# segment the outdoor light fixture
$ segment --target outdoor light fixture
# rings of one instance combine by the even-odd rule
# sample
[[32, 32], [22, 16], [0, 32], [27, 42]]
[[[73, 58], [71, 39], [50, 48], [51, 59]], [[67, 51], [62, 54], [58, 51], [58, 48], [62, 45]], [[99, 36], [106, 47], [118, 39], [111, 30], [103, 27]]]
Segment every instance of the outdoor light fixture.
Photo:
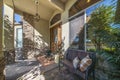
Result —
[[87, 0], [87, 4], [88, 3], [92, 0]]
[[40, 19], [40, 14], [39, 16], [38, 11], [39, 1], [38, 0], [34, 0], [36, 7], [36, 14], [34, 16], [34, 20], [38, 22]]

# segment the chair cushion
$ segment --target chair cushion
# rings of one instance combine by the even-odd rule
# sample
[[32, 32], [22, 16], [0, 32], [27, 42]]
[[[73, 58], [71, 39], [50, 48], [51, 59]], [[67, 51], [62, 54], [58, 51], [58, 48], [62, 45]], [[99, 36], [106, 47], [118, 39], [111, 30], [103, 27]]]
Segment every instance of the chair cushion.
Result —
[[86, 70], [92, 63], [92, 58], [91, 60], [88, 54], [86, 57], [81, 60], [80, 65], [80, 71], [82, 71], [82, 72]]
[[78, 67], [79, 61], [78, 57], [75, 57], [73, 60], [73, 66], [76, 70]]

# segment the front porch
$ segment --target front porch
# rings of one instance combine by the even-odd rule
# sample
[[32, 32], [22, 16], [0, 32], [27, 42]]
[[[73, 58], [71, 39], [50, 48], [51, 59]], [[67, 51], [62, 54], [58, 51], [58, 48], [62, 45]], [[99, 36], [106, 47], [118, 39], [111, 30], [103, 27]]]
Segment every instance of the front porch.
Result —
[[[119, 74], [120, 56], [119, 52], [120, 50], [120, 28], [119, 21], [113, 20], [115, 11], [116, 11], [116, 16], [118, 12], [116, 8], [120, 5], [119, 1], [115, 0], [116, 1], [98, 0], [1, 0], [3, 4], [0, 4], [3, 8], [2, 19], [3, 17], [2, 24], [0, 30], [1, 36], [0, 41], [2, 46], [0, 46], [1, 52], [0, 50], [0, 63], [2, 67], [1, 70], [5, 69], [3, 72], [5, 77], [4, 78], [0, 71], [0, 75], [6, 80], [83, 80], [82, 77], [74, 73], [70, 72], [70, 70], [62, 64], [59, 64], [61, 60], [67, 59], [66, 56], [71, 58], [74, 56], [73, 60], [67, 60], [71, 62], [72, 66], [74, 65], [74, 59], [77, 57], [79, 57], [78, 54], [77, 50], [79, 50], [83, 53], [91, 52], [95, 53], [97, 59], [95, 68], [95, 80], [119, 80], [120, 78]], [[79, 58], [79, 63], [75, 69], [81, 71], [80, 66], [83, 59], [87, 57], [87, 54], [85, 57]], [[72, 55], [69, 56], [65, 54], [70, 50], [74, 50], [72, 52], [77, 54], [77, 56]], [[88, 80], [93, 80], [92, 74], [88, 75], [87, 74]], [[87, 66], [86, 70], [82, 72], [84, 74], [92, 63]], [[93, 62], [92, 58], [89, 56], [90, 60]], [[88, 71], [89, 74], [92, 71]], [[2, 54], [2, 60], [1, 58]]]

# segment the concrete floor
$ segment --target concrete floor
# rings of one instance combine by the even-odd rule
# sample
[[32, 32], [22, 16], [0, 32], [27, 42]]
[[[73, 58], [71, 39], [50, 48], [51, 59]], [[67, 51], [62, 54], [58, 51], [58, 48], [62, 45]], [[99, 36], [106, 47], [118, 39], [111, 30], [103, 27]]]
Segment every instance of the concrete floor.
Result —
[[29, 71], [36, 66], [40, 65], [39, 64], [39, 62], [37, 61], [28, 61], [20, 60], [22, 61], [18, 61], [15, 63], [10, 64], [6, 65], [5, 70], [5, 79], [8, 80], [16, 80], [16, 79], [24, 74]]
[[[5, 67], [6, 73], [6, 77], [5, 75], [6, 80], [17, 80], [15, 79], [22, 80], [81, 80], [80, 78], [75, 75], [68, 72], [67, 69], [63, 68], [62, 69], [60, 72], [57, 66], [57, 64], [52, 64], [48, 66], [44, 67], [40, 66], [39, 62], [35, 61], [20, 61], [18, 62], [17, 62], [13, 64], [6, 65], [6, 69]], [[45, 72], [43, 73], [42, 71], [44, 70]]]
[[63, 66], [59, 72], [58, 64], [52, 64], [48, 66], [41, 66], [39, 62], [37, 61], [20, 61], [18, 62], [17, 62], [13, 64], [6, 65], [6, 69], [5, 67], [6, 73], [6, 80], [17, 80], [15, 79], [20, 80], [82, 80], [81, 78], [76, 75], [71, 73], [64, 67]]
[[60, 72], [58, 68], [57, 68], [48, 72], [47, 72], [44, 74], [45, 80], [83, 80], [76, 75], [71, 73], [67, 70], [67, 69], [63, 67], [61, 71]]

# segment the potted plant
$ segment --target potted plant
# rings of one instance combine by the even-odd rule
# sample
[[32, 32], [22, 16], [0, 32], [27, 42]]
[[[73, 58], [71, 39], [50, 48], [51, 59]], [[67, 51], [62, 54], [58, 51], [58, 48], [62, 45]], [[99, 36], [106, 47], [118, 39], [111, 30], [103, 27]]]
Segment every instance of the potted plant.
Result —
[[59, 63], [60, 59], [60, 55], [61, 55], [63, 51], [63, 47], [64, 45], [63, 40], [59, 46], [56, 46], [55, 53], [54, 57], [55, 55], [54, 61], [55, 59], [55, 63]]

